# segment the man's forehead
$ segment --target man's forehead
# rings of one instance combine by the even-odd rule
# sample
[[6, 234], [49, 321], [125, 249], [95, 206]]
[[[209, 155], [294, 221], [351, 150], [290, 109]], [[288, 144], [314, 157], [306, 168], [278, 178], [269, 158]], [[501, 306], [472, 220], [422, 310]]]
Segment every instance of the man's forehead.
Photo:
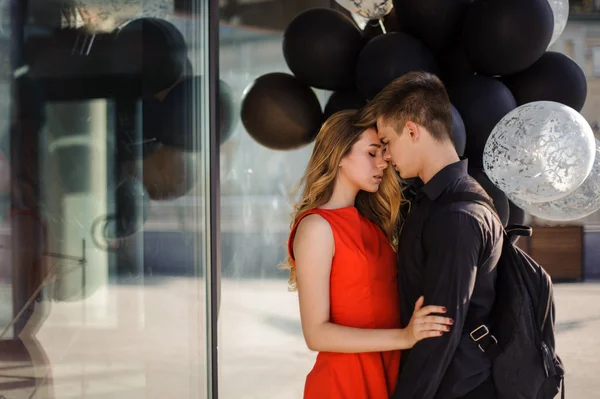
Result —
[[384, 129], [390, 126], [389, 120], [382, 118], [384, 117], [379, 117], [376, 121], [377, 130], [386, 130]]
[[389, 127], [389, 125], [380, 120], [377, 121], [376, 129], [379, 136], [380, 137], [384, 136]]

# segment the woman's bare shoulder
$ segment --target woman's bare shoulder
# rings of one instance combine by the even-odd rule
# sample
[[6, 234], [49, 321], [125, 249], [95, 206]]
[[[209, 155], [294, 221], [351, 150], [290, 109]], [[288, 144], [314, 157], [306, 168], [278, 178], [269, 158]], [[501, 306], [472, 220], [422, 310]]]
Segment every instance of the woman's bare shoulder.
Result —
[[329, 222], [321, 215], [314, 213], [304, 217], [298, 224], [294, 242], [294, 252], [305, 250], [310, 250], [308, 251], [331, 249], [333, 246], [333, 233]]

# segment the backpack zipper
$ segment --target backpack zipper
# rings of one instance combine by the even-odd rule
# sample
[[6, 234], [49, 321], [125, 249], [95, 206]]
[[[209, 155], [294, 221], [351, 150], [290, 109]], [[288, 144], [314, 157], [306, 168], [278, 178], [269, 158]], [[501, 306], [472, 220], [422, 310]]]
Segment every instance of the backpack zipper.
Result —
[[551, 302], [552, 297], [553, 295], [553, 291], [552, 282], [550, 282], [549, 287], [549, 293], [546, 306], [545, 314], [542, 323], [542, 325], [540, 326], [540, 330], [543, 334], [544, 327], [549, 313]]

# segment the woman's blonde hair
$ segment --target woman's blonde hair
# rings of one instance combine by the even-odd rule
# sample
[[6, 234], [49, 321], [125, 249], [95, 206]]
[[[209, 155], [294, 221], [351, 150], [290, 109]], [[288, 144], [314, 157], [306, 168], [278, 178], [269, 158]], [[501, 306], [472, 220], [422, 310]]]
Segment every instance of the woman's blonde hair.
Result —
[[[367, 126], [359, 119], [361, 114], [356, 110], [344, 110], [333, 114], [322, 126], [315, 140], [315, 144], [304, 175], [297, 187], [296, 192], [303, 189], [299, 201], [295, 204], [291, 224], [292, 229], [300, 218], [308, 211], [322, 206], [328, 202], [332, 196], [340, 162], [351, 151], [352, 147], [360, 138], [363, 132], [372, 126]], [[374, 193], [359, 191], [355, 201], [355, 206], [359, 212], [377, 225], [385, 234], [391, 245], [396, 249], [400, 214], [400, 206], [404, 201], [398, 177], [392, 168], [386, 168], [378, 191]], [[296, 271], [289, 254], [281, 267], [290, 271], [289, 286], [290, 290], [296, 290]]]

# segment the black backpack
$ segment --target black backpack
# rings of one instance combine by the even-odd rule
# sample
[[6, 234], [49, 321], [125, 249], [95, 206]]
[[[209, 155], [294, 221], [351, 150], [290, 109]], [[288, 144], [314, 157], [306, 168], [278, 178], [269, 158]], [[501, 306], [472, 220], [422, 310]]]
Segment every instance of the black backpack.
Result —
[[[519, 225], [512, 225], [505, 228], [503, 248], [497, 267], [496, 299], [492, 313], [493, 325], [487, 326], [468, 319], [465, 323], [465, 331], [470, 331], [471, 340], [493, 360], [493, 377], [499, 399], [550, 399], [555, 398], [562, 386], [562, 399], [565, 395], [563, 363], [555, 351], [555, 310], [551, 277], [540, 265], [514, 244], [513, 236], [529, 236], [533, 233], [531, 227]], [[441, 207], [452, 203], [468, 201], [478, 203], [486, 207], [500, 220], [493, 204], [489, 198], [473, 192], [453, 192], [445, 195], [435, 204]]]

